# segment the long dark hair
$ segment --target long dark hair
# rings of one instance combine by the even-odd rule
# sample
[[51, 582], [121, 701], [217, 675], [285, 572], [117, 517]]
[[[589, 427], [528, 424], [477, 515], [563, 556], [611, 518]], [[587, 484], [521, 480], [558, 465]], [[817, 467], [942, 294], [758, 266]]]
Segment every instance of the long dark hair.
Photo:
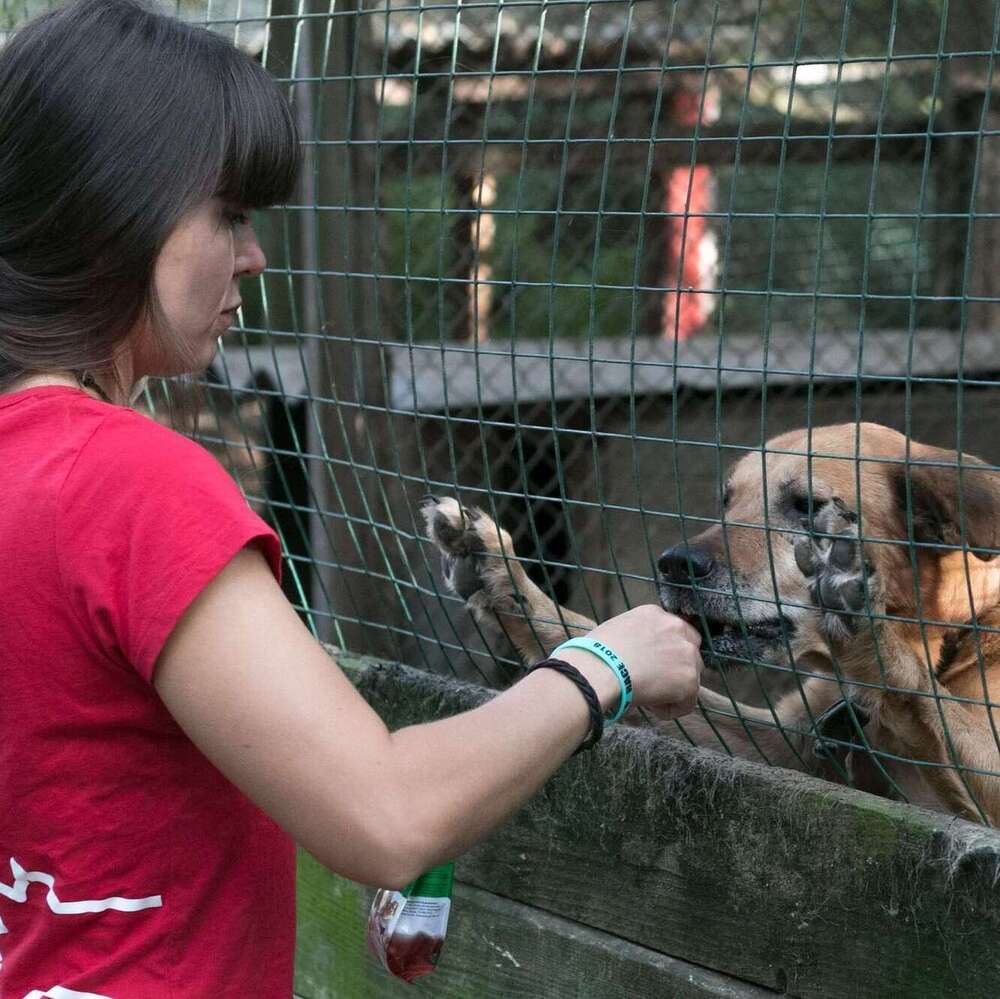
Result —
[[61, 370], [98, 370], [110, 364], [117, 346], [144, 320], [160, 335], [168, 352], [180, 350], [165, 331], [153, 287], [154, 263], [168, 235], [184, 213], [213, 194], [249, 209], [289, 200], [301, 158], [292, 113], [272, 79], [258, 63], [218, 36], [160, 13], [138, 0], [76, 0], [25, 25], [0, 49], [0, 391], [24, 374]]

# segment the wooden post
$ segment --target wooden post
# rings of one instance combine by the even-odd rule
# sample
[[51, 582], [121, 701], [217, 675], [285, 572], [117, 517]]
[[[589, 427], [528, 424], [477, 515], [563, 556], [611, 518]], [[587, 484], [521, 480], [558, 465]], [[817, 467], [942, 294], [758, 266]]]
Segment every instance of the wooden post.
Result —
[[315, 573], [312, 601], [318, 633], [346, 647], [387, 653], [396, 648], [390, 627], [399, 617], [400, 597], [390, 581], [394, 574], [376, 524], [391, 518], [390, 488], [382, 471], [391, 466], [391, 442], [387, 427], [388, 383], [381, 343], [394, 314], [383, 301], [384, 290], [377, 278], [376, 239], [377, 215], [351, 209], [376, 205], [372, 138], [377, 115], [373, 77], [376, 67], [366, 36], [361, 0], [342, 0], [330, 15], [328, 6], [315, 0], [312, 10], [332, 17], [330, 32], [324, 19], [315, 19], [312, 30], [312, 68], [320, 79], [315, 110], [316, 137], [325, 141], [315, 148], [317, 214], [317, 250], [321, 271], [321, 332], [309, 347], [308, 391], [312, 399], [309, 430], [310, 478], [316, 509], [311, 533]]
[[[984, 301], [970, 301], [967, 310], [966, 329], [998, 331], [1000, 323], [1000, 220], [997, 216], [1000, 211], [1000, 137], [995, 133], [1000, 127], [1000, 113], [989, 108], [982, 119], [986, 129], [993, 134], [981, 135], [979, 152], [977, 180], [968, 209], [975, 214], [972, 220], [971, 257], [967, 270], [968, 294]], [[989, 218], [977, 217], [987, 214], [994, 216]]]
[[473, 251], [474, 207], [473, 191], [474, 180], [469, 171], [468, 165], [464, 160], [457, 164], [451, 178], [455, 203], [455, 211], [450, 228], [451, 247], [450, 262], [447, 272], [448, 280], [443, 290], [443, 300], [446, 313], [442, 318], [442, 325], [450, 339], [461, 340], [467, 339], [472, 322], [469, 312], [469, 297], [468, 282]]
[[[932, 244], [934, 254], [933, 291], [941, 300], [927, 306], [933, 311], [918, 322], [922, 325], [929, 323], [948, 329], [959, 329], [962, 323], [962, 305], [960, 298], [966, 282], [967, 249], [972, 221], [970, 214], [974, 204], [973, 179], [975, 168], [975, 141], [966, 134], [934, 139], [932, 167], [935, 187], [934, 210], [948, 217], [948, 221], [938, 224]], [[948, 79], [943, 87], [942, 110], [935, 120], [935, 129], [946, 132], [968, 133], [978, 127], [978, 107]], [[977, 328], [983, 317], [977, 309], [972, 309], [965, 317], [968, 328]], [[970, 283], [970, 290], [986, 276], [979, 273]], [[989, 191], [983, 191], [985, 201], [989, 196]]]
[[469, 291], [470, 299], [470, 321], [469, 340], [480, 343], [489, 339], [490, 317], [493, 295], [493, 286], [489, 283], [494, 273], [491, 260], [496, 228], [495, 216], [486, 209], [495, 203], [497, 192], [496, 177], [484, 171], [473, 185], [472, 194], [476, 215], [472, 232], [472, 262]]
[[453, 305], [462, 319], [448, 317], [447, 322], [455, 337], [481, 343], [489, 339], [493, 287], [489, 282], [494, 274], [490, 259], [496, 231], [495, 216], [487, 210], [496, 200], [497, 184], [495, 175], [484, 171], [478, 177], [462, 169], [454, 178], [458, 212], [451, 228], [452, 240], [452, 267], [448, 276], [461, 280], [462, 284], [452, 283], [444, 299]]
[[[994, 57], [961, 55], [945, 60], [939, 92], [940, 111], [933, 119], [936, 133], [966, 133], [934, 140], [936, 212], [954, 216], [958, 221], [947, 223], [936, 242], [934, 293], [954, 300], [938, 306], [941, 324], [954, 329], [977, 330], [995, 329], [1000, 321], [1000, 280], [996, 273], [1000, 249], [1000, 220], [975, 216], [997, 212], [1000, 202], [1000, 142], [995, 135], [977, 135], [979, 128], [997, 129], [1000, 115], [983, 104], [996, 94], [996, 83], [987, 76], [992, 67], [994, 78], [999, 67]], [[971, 53], [990, 49], [994, 42], [993, 8], [974, 0], [955, 0], [949, 6], [946, 39], [942, 50], [947, 53]], [[962, 296], [989, 299], [981, 302], [962, 302]]]
[[[642, 256], [640, 263], [640, 285], [658, 290], [641, 293], [637, 322], [637, 332], [647, 337], [662, 336], [664, 332], [664, 318], [666, 293], [661, 290], [668, 278], [665, 264], [669, 234], [669, 221], [658, 214], [642, 216], [639, 225], [643, 227]], [[664, 172], [654, 160], [650, 167], [648, 211], [658, 213], [664, 210], [660, 193], [666, 186]]]

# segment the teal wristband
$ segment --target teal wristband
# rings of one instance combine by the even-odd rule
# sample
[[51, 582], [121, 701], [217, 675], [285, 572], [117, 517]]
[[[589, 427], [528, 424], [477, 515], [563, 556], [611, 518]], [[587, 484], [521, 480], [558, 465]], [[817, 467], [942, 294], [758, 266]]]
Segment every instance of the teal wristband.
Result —
[[603, 661], [615, 674], [619, 682], [621, 694], [618, 710], [608, 721], [609, 725], [617, 722], [624, 714], [632, 700], [632, 681], [628, 670], [623, 660], [607, 646], [595, 639], [582, 637], [569, 639], [553, 650], [549, 657], [555, 658], [564, 650], [574, 648], [586, 651]]

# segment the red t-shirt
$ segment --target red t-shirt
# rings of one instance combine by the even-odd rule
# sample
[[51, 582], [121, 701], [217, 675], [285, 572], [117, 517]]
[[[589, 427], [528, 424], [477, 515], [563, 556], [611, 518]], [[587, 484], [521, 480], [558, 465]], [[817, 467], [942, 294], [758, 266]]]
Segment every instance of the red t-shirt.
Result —
[[294, 931], [294, 851], [291, 839], [210, 764], [167, 713], [151, 682], [158, 652], [189, 603], [244, 545], [258, 544], [277, 576], [280, 568], [278, 538], [247, 504], [234, 482], [207, 451], [137, 412], [95, 401], [78, 389], [45, 386], [0, 397], [0, 965], [1, 999], [85, 999], [288, 998], [291, 992]]

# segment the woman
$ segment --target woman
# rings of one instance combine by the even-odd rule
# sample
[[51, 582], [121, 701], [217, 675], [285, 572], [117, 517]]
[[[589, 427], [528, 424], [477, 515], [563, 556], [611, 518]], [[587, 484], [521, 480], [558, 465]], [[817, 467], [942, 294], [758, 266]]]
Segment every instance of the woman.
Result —
[[[575, 648], [468, 715], [390, 733], [299, 621], [277, 584], [280, 560], [276, 536], [249, 508], [222, 468], [199, 446], [127, 408], [141, 378], [204, 369], [239, 303], [239, 282], [266, 266], [246, 212], [290, 197], [299, 153], [290, 112], [262, 68], [218, 37], [153, 12], [131, 0], [82, 0], [27, 24], [0, 52], [0, 555], [1, 803], [0, 814], [0, 996], [283, 997], [290, 995], [294, 925], [293, 840], [343, 876], [394, 887], [481, 839], [519, 807], [600, 724], [588, 696], [610, 712], [620, 703], [619, 678], [595, 654]], [[701, 664], [694, 629], [655, 607], [641, 607], [599, 626], [592, 634], [629, 663], [636, 702], [680, 715], [693, 707]]]

